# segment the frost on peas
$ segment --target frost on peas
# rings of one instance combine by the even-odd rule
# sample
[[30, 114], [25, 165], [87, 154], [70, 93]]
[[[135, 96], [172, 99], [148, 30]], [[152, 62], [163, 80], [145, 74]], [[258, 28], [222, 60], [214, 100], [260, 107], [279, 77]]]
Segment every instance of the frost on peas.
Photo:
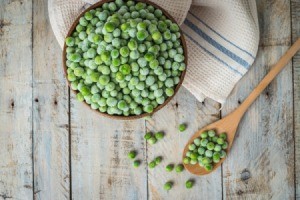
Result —
[[152, 86], [155, 82], [156, 81], [154, 76], [149, 76], [145, 79], [147, 80], [145, 81], [147, 86]]
[[142, 68], [147, 66], [147, 60], [144, 58], [142, 57], [137, 60], [138, 65]]
[[152, 69], [156, 69], [159, 65], [159, 61], [157, 60], [152, 60], [149, 64], [150, 68]]
[[129, 55], [129, 57], [133, 60], [137, 60], [140, 56], [139, 52], [136, 50], [132, 51], [131, 51]]
[[138, 78], [139, 78], [140, 81], [145, 81], [147, 77], [146, 75], [139, 74]]
[[174, 95], [174, 89], [172, 88], [166, 88], [165, 91], [166, 95], [169, 97]]
[[128, 57], [129, 55], [129, 51], [128, 47], [123, 47], [120, 49], [120, 53], [122, 57]]
[[136, 34], [138, 40], [140, 41], [144, 41], [148, 36], [149, 35], [147, 31], [145, 30], [141, 30], [137, 32], [137, 36]]
[[[158, 105], [163, 104], [167, 98], [173, 95], [176, 86], [180, 81], [181, 71], [185, 70], [184, 56], [183, 48], [181, 44], [179, 28], [176, 24], [166, 18], [161, 10], [157, 9], [150, 5], [133, 1], [116, 0], [115, 2], [106, 3], [100, 8], [92, 9], [84, 14], [84, 16], [80, 18], [75, 30], [65, 41], [67, 48], [67, 77], [73, 90], [79, 90], [77, 97], [79, 101], [85, 101], [94, 109], [113, 115], [139, 115], [143, 113], [152, 113]], [[227, 148], [225, 142], [217, 147], [221, 150]]]
[[144, 53], [146, 50], [146, 45], [144, 44], [139, 44], [138, 49], [138, 50], [140, 53]]
[[132, 62], [131, 65], [131, 70], [134, 72], [138, 72], [140, 67], [139, 66], [136, 62]]
[[129, 60], [128, 57], [121, 57], [121, 64], [127, 64], [128, 60]]

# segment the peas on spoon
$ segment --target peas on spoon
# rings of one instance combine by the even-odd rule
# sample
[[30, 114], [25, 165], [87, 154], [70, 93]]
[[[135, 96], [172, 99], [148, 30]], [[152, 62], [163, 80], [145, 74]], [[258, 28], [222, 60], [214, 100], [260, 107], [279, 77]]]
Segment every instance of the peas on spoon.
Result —
[[[238, 108], [224, 118], [209, 125], [203, 128], [194, 134], [190, 139], [186, 145], [183, 152], [183, 159], [185, 158], [187, 153], [190, 149], [190, 144], [192, 144], [196, 138], [200, 137], [205, 139], [201, 141], [201, 146], [205, 146], [208, 144], [208, 140], [204, 140], [209, 136], [207, 135], [214, 136], [213, 132], [207, 132], [207, 130], [213, 130], [220, 134], [218, 139], [215, 141], [221, 146], [214, 146], [219, 152], [220, 150], [220, 155], [216, 153], [214, 160], [219, 162], [214, 165], [209, 164], [205, 165], [205, 168], [195, 164], [193, 165], [187, 162], [183, 163], [185, 168], [191, 173], [197, 175], [205, 175], [210, 173], [217, 169], [224, 161], [226, 155], [229, 151], [233, 143], [234, 139], [239, 123], [242, 118], [244, 114], [250, 106], [261, 93], [280, 72], [297, 52], [300, 48], [300, 37], [280, 59], [274, 66], [270, 71], [258, 85]], [[221, 133], [228, 133], [227, 134], [227, 144], [224, 140], [225, 135]], [[210, 150], [206, 153], [208, 156], [212, 156]], [[204, 164], [209, 163], [207, 156]], [[228, 148], [225, 151], [220, 149], [224, 147]], [[176, 29], [175, 25], [172, 29]]]

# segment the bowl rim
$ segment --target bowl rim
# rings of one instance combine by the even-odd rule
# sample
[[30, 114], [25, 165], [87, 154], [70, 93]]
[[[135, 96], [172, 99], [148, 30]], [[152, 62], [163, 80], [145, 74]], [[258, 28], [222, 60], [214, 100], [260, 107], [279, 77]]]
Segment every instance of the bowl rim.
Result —
[[[184, 80], [188, 64], [188, 60], [187, 47], [185, 39], [182, 31], [180, 27], [173, 17], [164, 9], [158, 5], [148, 0], [133, 0], [137, 2], [142, 2], [152, 6], [161, 10], [162, 10], [163, 14], [170, 20], [178, 25], [180, 30], [181, 36], [180, 38], [183, 49], [185, 58], [184, 63], [185, 61], [186, 68], [181, 74], [179, 83], [177, 84], [175, 89], [174, 90], [174, 94], [166, 99], [164, 103], [158, 106], [154, 109], [152, 113], [143, 113], [139, 115], [131, 115], [127, 116], [121, 115], [109, 115], [111, 114], [101, 112], [97, 109], [92, 109], [91, 106], [84, 101], [82, 102], [81, 103], [87, 106], [91, 110], [96, 113], [109, 118], [119, 120], [131, 120], [140, 119], [152, 115], [161, 109], [169, 103], [174, 97], [177, 93], [178, 91], [181, 87]], [[80, 13], [77, 17], [73, 22], [66, 36], [65, 35], [65, 39], [71, 35], [74, 31], [79, 22], [79, 19], [87, 12], [91, 10], [99, 7], [103, 5], [104, 3], [115, 2], [115, 0], [102, 0], [92, 5]], [[78, 91], [73, 90], [71, 87], [71, 83], [68, 79], [67, 77], [66, 54], [66, 50], [67, 46], [64, 40], [64, 44], [62, 53], [62, 57], [64, 73], [65, 78], [67, 82], [67, 84], [70, 90], [76, 95], [78, 94]]]

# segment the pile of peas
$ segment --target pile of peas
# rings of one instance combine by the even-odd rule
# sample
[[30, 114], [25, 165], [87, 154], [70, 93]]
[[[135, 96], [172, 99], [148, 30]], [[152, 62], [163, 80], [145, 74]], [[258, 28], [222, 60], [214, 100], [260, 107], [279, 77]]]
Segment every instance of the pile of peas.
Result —
[[66, 38], [65, 42], [66, 46], [66, 55], [67, 77], [71, 84], [71, 88], [77, 92], [77, 100], [84, 101], [93, 109], [112, 115], [120, 115], [124, 116], [135, 115], [139, 115], [143, 113], [152, 113], [154, 109], [165, 102], [167, 98], [173, 96], [175, 88], [180, 81], [180, 76], [186, 67], [183, 47], [180, 38], [181, 36], [179, 27], [165, 16], [161, 10], [145, 3], [130, 1], [116, 0], [112, 2], [105, 3], [100, 7], [88, 11], [79, 19], [79, 23], [71, 36]]
[[220, 160], [226, 156], [226, 151], [225, 151], [228, 147], [228, 142], [226, 141], [227, 137], [226, 133], [221, 133], [218, 137], [213, 129], [208, 131], [202, 132], [199, 138], [194, 139], [193, 143], [188, 146], [189, 150], [186, 154], [186, 157], [182, 160], [186, 164], [190, 164], [194, 165], [198, 163], [201, 167], [204, 167], [207, 171], [211, 171], [213, 168], [213, 163], [217, 163], [221, 161]]

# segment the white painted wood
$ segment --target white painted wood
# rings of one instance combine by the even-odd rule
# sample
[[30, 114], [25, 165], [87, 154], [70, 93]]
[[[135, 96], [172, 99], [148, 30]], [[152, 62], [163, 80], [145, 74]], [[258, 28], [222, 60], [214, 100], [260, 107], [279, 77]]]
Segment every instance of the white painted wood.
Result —
[[[219, 104], [210, 100], [206, 100], [203, 104], [195, 99], [185, 88], [181, 88], [179, 92], [173, 100], [168, 105], [153, 116], [151, 120], [146, 121], [147, 131], [152, 131], [154, 132], [161, 131], [165, 132], [165, 136], [163, 140], [159, 141], [153, 145], [147, 144], [147, 157], [148, 163], [158, 156], [162, 156], [164, 161], [153, 169], [148, 169], [148, 181], [149, 199], [199, 199], [199, 197], [203, 197], [206, 199], [222, 199], [221, 167], [220, 169], [210, 175], [201, 177], [194, 176], [185, 171], [179, 174], [174, 171], [172, 172], [165, 172], [165, 166], [171, 163], [177, 164], [182, 162], [182, 155], [183, 149], [190, 137], [198, 130], [202, 127], [210, 123], [219, 119]], [[167, 192], [162, 188], [166, 181], [173, 181], [174, 185], [171, 191]], [[193, 179], [195, 183], [194, 187], [189, 190], [185, 188], [185, 182], [189, 179]], [[178, 125], [182, 123], [186, 123], [188, 127], [185, 132], [178, 132]]]
[[[126, 121], [118, 121], [106, 118], [97, 114], [81, 103], [76, 101], [72, 93], [71, 106], [71, 135], [72, 171], [72, 199], [147, 199], [146, 153], [143, 138], [145, 130], [145, 124], [144, 120]], [[133, 168], [132, 161], [127, 158], [127, 153], [132, 150], [138, 150], [137, 158], [142, 160], [142, 165], [137, 169]]]
[[[256, 101], [242, 121], [236, 140], [229, 156], [222, 168], [210, 175], [202, 177], [196, 177], [184, 172], [180, 174], [165, 172], [165, 167], [169, 162], [178, 163], [181, 159], [181, 151], [185, 143], [194, 132], [203, 126], [219, 118], [219, 105], [209, 99], [203, 104], [196, 100], [183, 88], [171, 103], [146, 122], [142, 120], [128, 122], [116, 121], [98, 116], [73, 98], [71, 102], [71, 151], [72, 177], [69, 173], [68, 114], [68, 92], [62, 72], [61, 59], [61, 51], [53, 35], [47, 16], [47, 1], [27, 1], [0, 1], [0, 147], [0, 199], [71, 199], [135, 199], [197, 199], [201, 197], [208, 199], [241, 199], [289, 199], [300, 198], [300, 103], [300, 60], [299, 53], [293, 60], [293, 73], [291, 63], [267, 89], [263, 95]], [[249, 93], [290, 45], [291, 39], [295, 41], [300, 35], [299, 19], [300, 5], [299, 0], [286, 1], [277, 0], [271, 1], [257, 1], [260, 21], [261, 43], [257, 61], [247, 75], [239, 83], [222, 111], [223, 116], [233, 110]], [[155, 145], [146, 145], [142, 138], [146, 131], [166, 131], [166, 137]], [[138, 151], [138, 156], [143, 162], [140, 168], [134, 169], [131, 162], [127, 157], [127, 152], [134, 149]], [[165, 160], [153, 170], [147, 168], [146, 164], [161, 154]], [[174, 188], [169, 192], [163, 191], [163, 184], [169, 180], [174, 180]], [[184, 185], [188, 178], [192, 178], [196, 181], [194, 189], [187, 190]], [[185, 133], [178, 133], [177, 126], [181, 123], [187, 123], [189, 127]], [[34, 176], [32, 169], [32, 156], [34, 156]], [[69, 186], [72, 178], [72, 191]], [[294, 85], [294, 97], [292, 91]]]
[[33, 112], [33, 133], [34, 149], [33, 153], [34, 159], [34, 195], [35, 199], [70, 199], [70, 194], [69, 149], [69, 141], [68, 137], [69, 133], [68, 96], [68, 88], [63, 73], [61, 50], [52, 32], [48, 17], [47, 6], [47, 0], [35, 0], [33, 6], [33, 96], [34, 101]]
[[[250, 108], [242, 120], [237, 133], [236, 138], [229, 156], [223, 165], [223, 190], [225, 199], [295, 199], [294, 172], [294, 152], [293, 129], [293, 96], [292, 65], [290, 63], [267, 88], [265, 91]], [[280, 0], [272, 1], [257, 1], [258, 7], [261, 36], [260, 46], [257, 59], [251, 69], [239, 83], [228, 100], [222, 112], [222, 116], [224, 116], [233, 110], [242, 101], [267, 73], [289, 47], [290, 43], [291, 30], [290, 23], [290, 2]]]
[[0, 144], [1, 148], [0, 153], [0, 199], [32, 199], [33, 195], [33, 186], [32, 181], [33, 177], [32, 166], [32, 98], [32, 51], [31, 47], [32, 19], [32, 2], [28, 0], [20, 1], [12, 1], [0, 0]]
[[[296, 199], [300, 199], [300, 54], [298, 51], [298, 54], [293, 58], [293, 62], [294, 94], [294, 130], [295, 150], [295, 175]], [[300, 37], [300, 1], [298, 0], [292, 0], [291, 2], [291, 6], [292, 28], [292, 41], [296, 41], [296, 39]]]

